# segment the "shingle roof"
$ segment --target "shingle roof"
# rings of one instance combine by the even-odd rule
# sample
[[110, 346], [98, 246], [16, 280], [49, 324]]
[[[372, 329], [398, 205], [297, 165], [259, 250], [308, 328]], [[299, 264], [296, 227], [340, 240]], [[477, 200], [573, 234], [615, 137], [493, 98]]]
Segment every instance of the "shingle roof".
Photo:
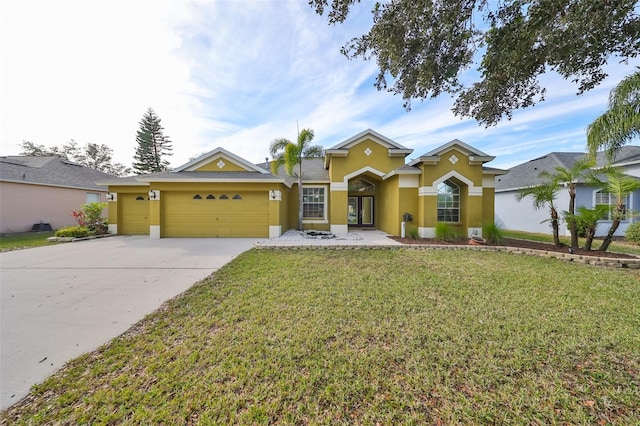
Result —
[[53, 156], [43, 157], [9, 156], [2, 156], [0, 160], [0, 181], [28, 184], [33, 184], [105, 191], [105, 187], [95, 182], [113, 179], [112, 175], [79, 165], [63, 158]]
[[543, 179], [538, 176], [541, 172], [546, 171], [551, 173], [555, 172], [556, 167], [570, 168], [576, 160], [584, 156], [584, 153], [574, 152], [551, 152], [551, 153], [516, 166], [510, 169], [508, 173], [496, 179], [496, 191], [505, 190], [518, 189], [542, 183]]
[[[329, 172], [324, 167], [324, 158], [311, 158], [302, 160], [303, 180], [306, 181], [329, 181]], [[287, 175], [284, 165], [281, 165], [277, 171], [277, 175], [283, 178], [291, 184], [297, 182], [297, 178]], [[262, 168], [269, 168], [264, 162], [256, 165]]]
[[[620, 148], [613, 162], [614, 165], [619, 165], [633, 163], [640, 163], [640, 146], [627, 145]], [[606, 156], [604, 152], [599, 152], [596, 156], [596, 162], [597, 166], [603, 166], [607, 164], [607, 160]]]

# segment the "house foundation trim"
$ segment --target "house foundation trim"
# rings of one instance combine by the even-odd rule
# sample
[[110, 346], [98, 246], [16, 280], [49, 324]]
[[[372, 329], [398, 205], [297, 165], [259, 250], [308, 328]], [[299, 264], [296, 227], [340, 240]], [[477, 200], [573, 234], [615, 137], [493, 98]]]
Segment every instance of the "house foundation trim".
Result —
[[160, 239], [160, 226], [158, 225], [150, 225], [150, 238], [153, 239]]
[[281, 225], [270, 225], [269, 228], [269, 238], [277, 238], [282, 234], [281, 229]]
[[117, 235], [118, 234], [117, 229], [118, 229], [118, 225], [116, 224], [108, 224], [108, 232], [112, 234]]
[[348, 225], [343, 225], [331, 224], [330, 226], [330, 230], [332, 234], [344, 234], [348, 233]]
[[422, 238], [435, 238], [436, 234], [435, 229], [434, 227], [419, 227], [418, 230], [419, 236]]

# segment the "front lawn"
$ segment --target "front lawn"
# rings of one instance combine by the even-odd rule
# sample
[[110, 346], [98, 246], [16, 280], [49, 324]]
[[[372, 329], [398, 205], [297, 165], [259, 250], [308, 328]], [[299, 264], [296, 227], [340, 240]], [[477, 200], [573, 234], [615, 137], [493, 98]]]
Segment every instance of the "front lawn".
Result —
[[34, 389], [26, 401], [2, 413], [2, 422], [24, 424], [221, 424], [479, 424], [635, 424], [640, 416], [640, 273], [635, 270], [604, 269], [551, 259], [492, 252], [399, 249], [395, 250], [251, 250], [100, 349], [78, 359]]
[[29, 232], [12, 234], [0, 235], [0, 250], [1, 252], [41, 246], [52, 244], [47, 241], [47, 238], [54, 236], [56, 232], [50, 231], [46, 231], [44, 232]]

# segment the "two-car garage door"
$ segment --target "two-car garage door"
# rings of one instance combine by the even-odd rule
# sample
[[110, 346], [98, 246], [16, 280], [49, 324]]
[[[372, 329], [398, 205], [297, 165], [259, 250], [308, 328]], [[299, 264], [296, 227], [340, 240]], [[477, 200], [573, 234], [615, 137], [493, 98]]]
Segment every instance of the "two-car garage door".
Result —
[[161, 237], [268, 237], [269, 233], [268, 218], [268, 195], [266, 190], [259, 192], [242, 192], [238, 193], [230, 192], [223, 193], [217, 192], [163, 192], [161, 199]]

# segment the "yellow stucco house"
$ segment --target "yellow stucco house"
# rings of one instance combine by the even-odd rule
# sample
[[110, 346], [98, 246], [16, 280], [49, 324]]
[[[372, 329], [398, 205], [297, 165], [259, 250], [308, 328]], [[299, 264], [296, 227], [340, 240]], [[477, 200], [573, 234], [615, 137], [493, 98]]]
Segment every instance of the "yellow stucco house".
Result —
[[[305, 229], [326, 230], [335, 233], [346, 233], [351, 228], [375, 228], [392, 235], [401, 235], [403, 227], [407, 230], [416, 230], [421, 237], [434, 237], [437, 222], [446, 222], [461, 236], [481, 235], [483, 225], [494, 221], [494, 177], [506, 171], [483, 166], [494, 158], [458, 140], [454, 140], [407, 163], [405, 158], [414, 151], [372, 130], [367, 130], [325, 150], [325, 157], [303, 160], [303, 222]], [[273, 175], [268, 164], [253, 164], [222, 148], [216, 149], [172, 171], [117, 179], [102, 183], [108, 185], [109, 217], [110, 231], [117, 234], [147, 234], [152, 238], [177, 237], [277, 237], [287, 230], [297, 226], [298, 198], [297, 180], [281, 171]]]

